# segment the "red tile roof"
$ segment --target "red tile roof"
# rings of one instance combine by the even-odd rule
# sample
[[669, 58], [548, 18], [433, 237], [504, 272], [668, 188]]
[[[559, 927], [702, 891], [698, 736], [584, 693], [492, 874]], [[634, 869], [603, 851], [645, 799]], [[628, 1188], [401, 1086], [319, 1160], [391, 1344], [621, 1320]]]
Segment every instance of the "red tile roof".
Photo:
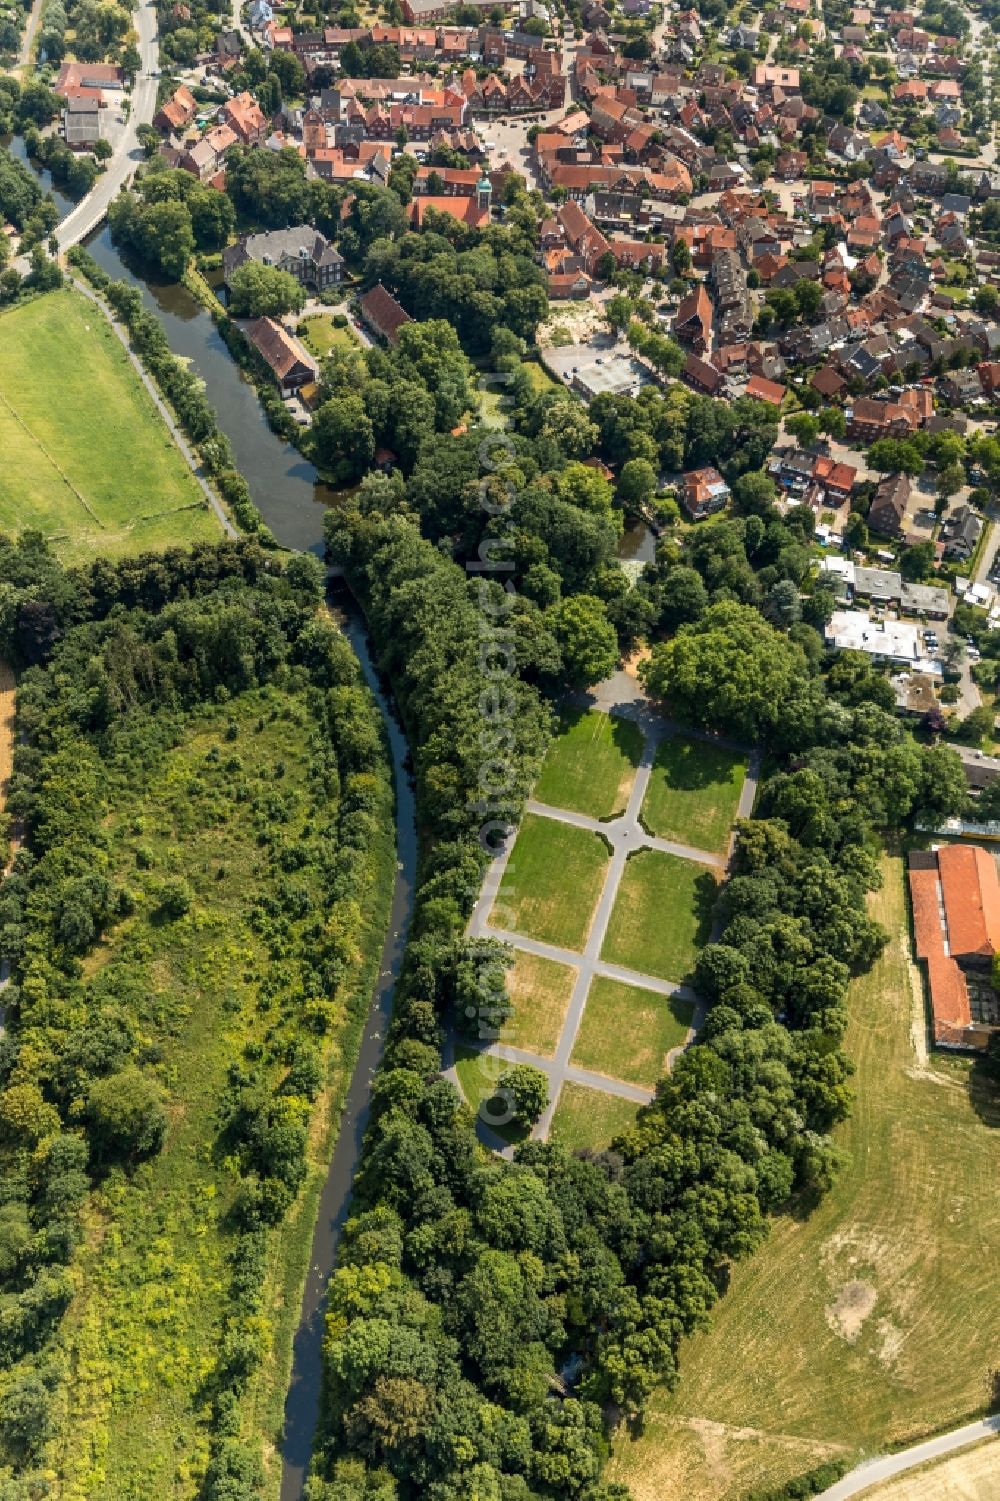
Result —
[[988, 958], [1000, 948], [1000, 882], [995, 861], [985, 849], [976, 846], [948, 845], [938, 850], [938, 863], [947, 919], [950, 951], [956, 959], [964, 956]]

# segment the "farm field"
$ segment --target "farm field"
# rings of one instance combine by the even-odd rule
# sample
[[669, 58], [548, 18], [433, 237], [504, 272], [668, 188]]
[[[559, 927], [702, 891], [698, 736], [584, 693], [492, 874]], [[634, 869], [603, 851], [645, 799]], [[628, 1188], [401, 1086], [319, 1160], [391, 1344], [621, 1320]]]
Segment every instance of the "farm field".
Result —
[[[1000, 1240], [1000, 1202], [995, 1192], [1000, 1144], [1000, 1095], [966, 1059], [922, 1055], [923, 1014], [913, 992], [901, 860], [884, 858], [885, 887], [871, 898], [872, 911], [892, 937], [874, 970], [852, 982], [846, 1050], [856, 1066], [854, 1115], [836, 1134], [846, 1162], [832, 1190], [808, 1216], [789, 1214], [775, 1219], [769, 1240], [753, 1258], [738, 1267], [706, 1330], [682, 1345], [678, 1389], [653, 1396], [642, 1437], [618, 1436], [608, 1478], [630, 1484], [637, 1501], [739, 1501], [751, 1486], [777, 1485], [829, 1458], [857, 1459], [961, 1424], [982, 1413], [988, 1404], [988, 1375], [1000, 1346], [1000, 1304], [996, 1298], [995, 1249]], [[909, 1480], [897, 1496], [934, 1495], [909, 1488]]]
[[514, 950], [514, 963], [507, 975], [507, 989], [515, 1008], [514, 1016], [503, 1030], [503, 1041], [511, 1045], [536, 1052], [548, 1058], [555, 1053], [577, 975], [577, 969], [521, 950]]
[[490, 919], [496, 927], [514, 930], [541, 941], [576, 951], [582, 951], [606, 873], [609, 857], [607, 847], [598, 834], [530, 813], [523, 818]]
[[601, 954], [603, 960], [666, 980], [682, 981], [691, 969], [699, 948], [707, 941], [712, 907], [716, 894], [716, 878], [706, 866], [658, 850], [640, 849], [626, 861]]
[[616, 817], [624, 812], [643, 749], [642, 731], [634, 722], [599, 712], [577, 711], [562, 714], [558, 732], [549, 749], [534, 791], [535, 798], [544, 803], [600, 819]]
[[615, 1136], [627, 1129], [634, 1121], [638, 1107], [631, 1101], [595, 1090], [573, 1082], [565, 1082], [553, 1117], [550, 1139], [561, 1144], [569, 1151], [585, 1148], [599, 1150], [607, 1147]]
[[643, 824], [655, 836], [677, 841], [711, 852], [719, 852], [725, 848], [734, 818], [747, 768], [746, 756], [705, 742], [675, 737], [662, 741], [657, 750], [641, 814]]
[[[319, 794], [315, 777], [315, 733], [308, 694], [263, 689], [193, 715], [178, 743], [133, 762], [128, 740], [108, 770], [110, 812], [104, 824], [112, 879], [133, 894], [135, 908], [83, 960], [85, 983], [112, 1008], [124, 999], [150, 1053], [162, 1055], [169, 1092], [169, 1127], [163, 1150], [133, 1174], [114, 1173], [91, 1197], [73, 1272], [74, 1295], [58, 1338], [67, 1370], [65, 1415], [50, 1459], [69, 1496], [99, 1495], [107, 1501], [156, 1496], [181, 1501], [199, 1494], [208, 1453], [206, 1382], [211, 1382], [224, 1334], [236, 1230], [228, 1216], [241, 1181], [228, 1159], [223, 1114], [234, 1075], [270, 1086], [282, 1075], [294, 1047], [316, 1055], [318, 1095], [310, 1113], [304, 1186], [270, 1238], [261, 1311], [247, 1322], [263, 1361], [251, 1370], [238, 1417], [243, 1433], [273, 1456], [319, 1193], [363, 1022], [344, 1002], [376, 958], [392, 875], [393, 849], [388, 795], [383, 803], [381, 840], [357, 895], [368, 909], [340, 998], [308, 1001], [322, 1021], [309, 1045], [297, 1013], [295, 946], [326, 901], [323, 867], [316, 863], [296, 870], [297, 918], [288, 921], [286, 959], [280, 967], [269, 962], [258, 902], [275, 904], [288, 885], [279, 850], [337, 837], [337, 801]], [[190, 907], [183, 917], [165, 921], [158, 893], [180, 880], [190, 889]], [[266, 854], [260, 837], [266, 824], [278, 832], [275, 856]]]
[[595, 976], [590, 985], [583, 1017], [571, 1058], [573, 1065], [652, 1089], [666, 1070], [666, 1057], [669, 1051], [683, 1044], [689, 1030], [694, 1011], [693, 1003], [686, 999], [665, 996], [603, 976]]
[[63, 289], [0, 313], [0, 453], [3, 457], [3, 484], [0, 488], [0, 530], [16, 534], [30, 527], [42, 531], [64, 562], [86, 562], [99, 555], [114, 556], [219, 538], [220, 529], [184, 459], [102, 314], [77, 293]]

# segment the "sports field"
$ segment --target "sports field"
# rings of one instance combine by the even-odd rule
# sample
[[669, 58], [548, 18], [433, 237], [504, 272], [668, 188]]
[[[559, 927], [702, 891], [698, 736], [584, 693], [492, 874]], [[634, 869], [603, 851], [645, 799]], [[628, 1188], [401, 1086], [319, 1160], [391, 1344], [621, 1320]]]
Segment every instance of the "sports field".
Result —
[[598, 712], [577, 711], [564, 713], [545, 760], [533, 795], [541, 802], [600, 819], [618, 816], [624, 813], [643, 747], [642, 730], [632, 721]]
[[642, 822], [654, 836], [675, 840], [714, 853], [725, 849], [734, 818], [747, 768], [745, 755], [705, 742], [676, 737], [662, 741], [658, 748], [642, 810]]
[[65, 562], [86, 562], [98, 555], [113, 556], [219, 538], [221, 531], [185, 461], [104, 316], [78, 293], [62, 289], [0, 313], [0, 530], [15, 534], [32, 527], [42, 531]]
[[777, 1485], [827, 1459], [901, 1447], [980, 1415], [988, 1403], [989, 1370], [998, 1364], [1000, 1313], [996, 1276], [1000, 1226], [1000, 1096], [969, 1061], [924, 1054], [921, 1001], [914, 1002], [901, 860], [885, 858], [885, 888], [872, 898], [872, 911], [892, 935], [890, 945], [872, 972], [852, 982], [846, 1050], [856, 1065], [854, 1115], [836, 1134], [846, 1163], [833, 1189], [811, 1214], [779, 1216], [766, 1245], [737, 1269], [706, 1330], [681, 1346], [681, 1381], [675, 1393], [654, 1396], [642, 1437], [618, 1436], [608, 1478], [629, 1483], [637, 1501], [738, 1501], [751, 1486]]

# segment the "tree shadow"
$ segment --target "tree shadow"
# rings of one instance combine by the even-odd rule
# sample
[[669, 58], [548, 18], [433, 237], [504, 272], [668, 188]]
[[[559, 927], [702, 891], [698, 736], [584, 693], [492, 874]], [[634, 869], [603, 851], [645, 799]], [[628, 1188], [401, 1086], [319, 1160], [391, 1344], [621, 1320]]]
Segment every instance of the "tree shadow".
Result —
[[662, 743], [657, 753], [656, 764], [665, 771], [668, 785], [672, 790], [680, 792], [695, 792], [723, 786], [728, 782], [731, 766], [738, 758], [735, 754], [701, 742], [669, 739]]

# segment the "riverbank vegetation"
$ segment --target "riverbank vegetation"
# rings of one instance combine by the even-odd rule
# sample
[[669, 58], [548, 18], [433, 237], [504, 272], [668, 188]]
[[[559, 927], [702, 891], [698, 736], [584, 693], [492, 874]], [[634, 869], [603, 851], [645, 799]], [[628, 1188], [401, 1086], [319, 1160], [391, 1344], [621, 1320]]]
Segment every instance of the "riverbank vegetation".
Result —
[[140, 291], [123, 281], [113, 281], [81, 246], [70, 250], [68, 260], [106, 300], [117, 318], [127, 327], [134, 348], [173, 409], [178, 422], [202, 458], [205, 468], [242, 531], [254, 535], [263, 545], [272, 545], [273, 539], [253, 501], [246, 481], [236, 468], [231, 444], [220, 428], [201, 381], [185, 362], [172, 353], [161, 324], [144, 306]]
[[42, 531], [63, 561], [79, 561], [216, 538], [221, 530], [190, 470], [104, 316], [76, 292], [65, 289], [23, 303], [0, 314], [0, 450], [3, 456], [3, 482], [0, 486], [0, 527], [11, 534], [30, 527]]
[[226, 544], [67, 573], [31, 538], [0, 547], [4, 600], [3, 647], [28, 664], [17, 695], [20, 732], [8, 808], [25, 826], [26, 844], [0, 894], [0, 947], [13, 964], [8, 1035], [0, 1047], [0, 1476], [27, 1497], [48, 1471], [70, 1496], [200, 1495], [217, 1499], [260, 1492], [280, 1415], [320, 1185], [374, 979], [393, 878], [392, 794], [377, 712], [347, 641], [321, 612], [323, 573], [311, 557], [280, 564], [251, 543]]

